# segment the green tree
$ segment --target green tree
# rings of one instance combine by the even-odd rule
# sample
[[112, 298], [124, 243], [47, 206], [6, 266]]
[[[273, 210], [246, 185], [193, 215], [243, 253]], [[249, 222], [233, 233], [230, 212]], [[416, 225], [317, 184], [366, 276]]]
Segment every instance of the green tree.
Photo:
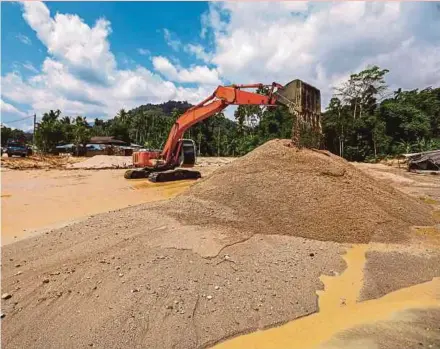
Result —
[[23, 130], [16, 129], [12, 129], [8, 127], [1, 125], [1, 146], [5, 146], [8, 141], [10, 140], [21, 141], [25, 141], [26, 137], [26, 135]]
[[79, 116], [77, 116], [74, 121], [73, 128], [73, 139], [77, 152], [78, 155], [82, 149], [83, 150], [84, 150], [91, 137], [91, 129], [87, 122], [85, 117]]
[[41, 122], [37, 124], [35, 136], [35, 141], [37, 148], [41, 151], [45, 153], [53, 151], [58, 144], [62, 142], [66, 139], [66, 135], [64, 134], [62, 125], [59, 119], [61, 113], [60, 109], [55, 111], [51, 110], [47, 113], [44, 113], [43, 117]]

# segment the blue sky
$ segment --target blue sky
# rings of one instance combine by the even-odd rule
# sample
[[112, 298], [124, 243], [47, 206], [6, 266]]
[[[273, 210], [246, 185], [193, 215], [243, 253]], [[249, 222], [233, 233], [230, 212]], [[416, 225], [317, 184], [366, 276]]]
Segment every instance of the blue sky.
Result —
[[406, 89], [440, 85], [440, 3], [371, 3], [357, 2], [335, 3], [286, 2], [279, 3], [197, 2], [43, 2], [13, 3], [1, 2], [1, 104], [2, 122], [6, 125], [28, 129], [32, 123], [31, 119], [14, 122], [34, 113], [39, 117], [47, 110], [59, 108], [66, 116], [84, 115], [91, 119], [95, 117], [109, 118], [122, 108], [130, 109], [144, 103], [158, 103], [173, 99], [196, 103], [212, 93], [219, 84], [238, 83], [273, 82], [285, 83], [296, 78], [302, 79], [322, 89], [324, 105], [331, 96], [333, 87], [343, 81], [350, 74], [372, 64], [391, 69], [387, 81], [391, 89], [398, 86]]
[[[111, 48], [116, 57], [119, 64], [124, 67], [139, 63], [150, 69], [152, 68], [151, 61], [145, 56], [138, 53], [138, 48], [146, 48], [157, 55], [176, 56], [185, 65], [190, 64], [191, 60], [187, 55], [175, 52], [164, 39], [164, 28], [173, 33], [179, 33], [179, 38], [185, 42], [197, 41], [206, 46], [206, 40], [202, 40], [199, 35], [201, 28], [200, 16], [208, 9], [208, 4], [204, 2], [189, 2], [185, 3], [177, 2], [147, 2], [45, 2], [51, 13], [65, 13], [78, 14], [88, 26], [93, 26], [97, 19], [103, 17], [111, 22], [112, 32], [109, 37]], [[21, 62], [25, 56], [36, 68], [42, 64], [46, 56], [46, 48], [38, 39], [35, 32], [24, 20], [22, 7], [16, 3], [2, 2], [2, 71], [2, 75], [14, 69], [14, 64]], [[24, 43], [18, 39], [25, 35], [29, 40], [29, 44]], [[23, 74], [29, 73], [24, 69]]]

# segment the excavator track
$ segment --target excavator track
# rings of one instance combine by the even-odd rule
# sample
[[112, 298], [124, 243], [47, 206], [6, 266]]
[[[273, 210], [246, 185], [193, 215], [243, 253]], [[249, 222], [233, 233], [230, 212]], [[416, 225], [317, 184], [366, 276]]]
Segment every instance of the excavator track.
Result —
[[124, 178], [127, 179], [137, 179], [146, 178], [148, 177], [150, 173], [149, 171], [141, 170], [127, 170], [124, 175]]
[[155, 183], [158, 182], [166, 182], [182, 180], [197, 179], [201, 178], [201, 176], [200, 172], [196, 171], [182, 170], [174, 170], [172, 171], [156, 172], [152, 173], [148, 176], [148, 180]]

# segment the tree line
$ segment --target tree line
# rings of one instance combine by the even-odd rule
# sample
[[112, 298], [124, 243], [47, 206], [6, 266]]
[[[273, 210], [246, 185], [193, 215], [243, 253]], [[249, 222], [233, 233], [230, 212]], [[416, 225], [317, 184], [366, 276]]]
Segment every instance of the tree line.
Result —
[[[322, 115], [322, 125], [323, 133], [320, 139], [320, 146], [349, 160], [360, 161], [371, 161], [403, 153], [431, 150], [440, 148], [440, 88], [427, 88], [404, 91], [400, 88], [390, 93], [385, 81], [388, 70], [373, 66], [350, 76], [348, 80], [334, 89], [334, 94]], [[122, 109], [113, 118], [105, 120], [97, 118], [90, 125], [83, 116], [72, 117], [62, 116], [59, 110], [52, 110], [44, 114], [35, 134], [35, 144], [41, 152], [50, 152], [59, 144], [73, 143], [78, 147], [84, 146], [92, 136], [113, 136], [128, 143], [135, 143], [151, 149], [161, 149], [175, 120], [186, 110], [192, 106], [186, 102], [169, 101], [158, 105], [148, 104], [127, 111]], [[193, 139], [197, 143], [199, 155], [206, 156], [238, 156], [243, 155], [271, 139], [278, 138], [290, 138], [294, 118], [286, 107], [239, 106], [234, 113], [235, 120], [230, 120], [220, 113], [199, 123], [187, 131], [184, 137]], [[305, 143], [310, 136], [306, 132], [302, 138]], [[264, 89], [259, 89], [258, 93], [269, 93]], [[8, 128], [2, 128], [2, 143], [4, 131]]]

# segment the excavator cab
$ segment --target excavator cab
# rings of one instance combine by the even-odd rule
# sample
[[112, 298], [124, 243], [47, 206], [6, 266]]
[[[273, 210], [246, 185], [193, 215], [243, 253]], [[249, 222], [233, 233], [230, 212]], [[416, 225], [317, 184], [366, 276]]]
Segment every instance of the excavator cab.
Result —
[[180, 162], [180, 167], [192, 167], [195, 165], [196, 161], [196, 153], [197, 151], [195, 142], [191, 139], [181, 139], [178, 146], [180, 149], [180, 154], [179, 158]]

